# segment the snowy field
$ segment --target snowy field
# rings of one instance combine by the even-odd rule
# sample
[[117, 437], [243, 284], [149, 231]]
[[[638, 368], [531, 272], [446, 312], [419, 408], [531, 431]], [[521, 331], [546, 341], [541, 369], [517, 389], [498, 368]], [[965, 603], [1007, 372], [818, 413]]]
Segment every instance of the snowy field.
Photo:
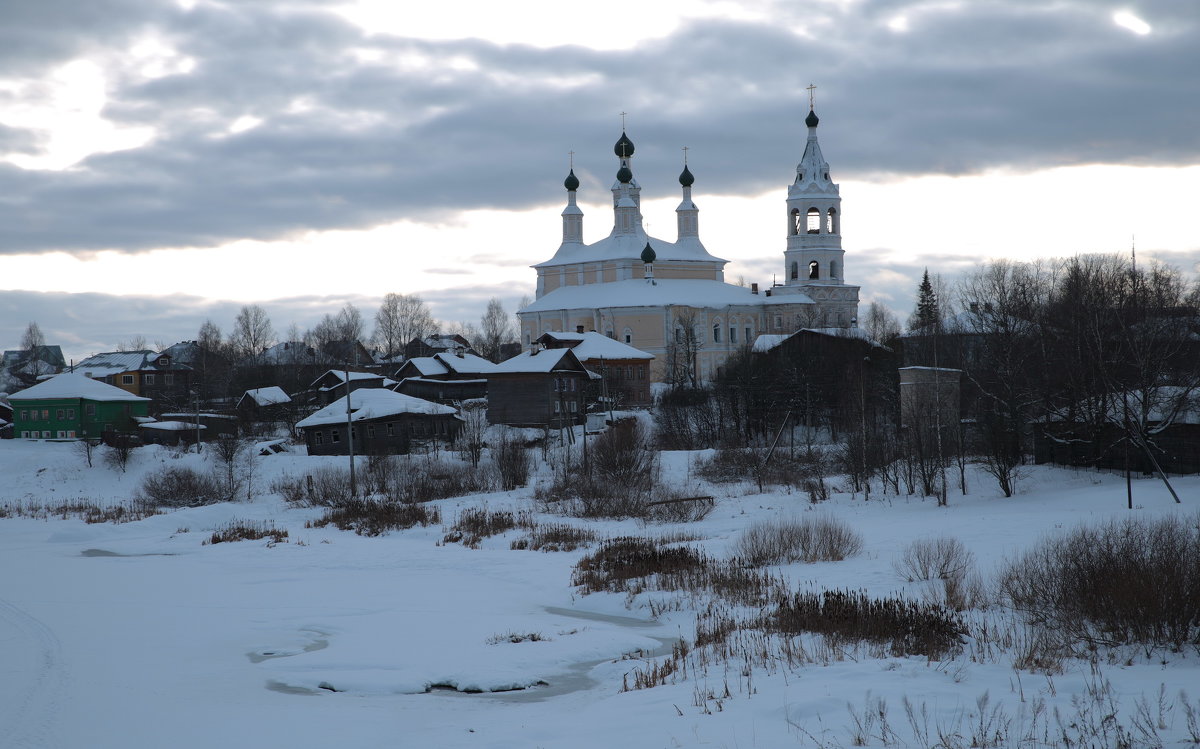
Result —
[[[444, 523], [371, 538], [329, 527], [305, 528], [319, 510], [291, 508], [268, 490], [273, 478], [347, 460], [278, 455], [257, 460], [254, 501], [180, 510], [124, 524], [13, 517], [0, 520], [0, 745], [8, 747], [606, 747], [760, 747], [868, 745], [931, 746], [957, 734], [963, 747], [989, 720], [1004, 724], [1009, 743], [1061, 721], [1102, 720], [1088, 694], [1101, 691], [1117, 722], [1131, 728], [1144, 710], [1164, 746], [1191, 742], [1181, 689], [1200, 707], [1200, 654], [1137, 651], [1092, 663], [1071, 661], [1052, 676], [1013, 669], [1014, 652], [982, 656], [971, 646], [953, 661], [865, 656], [858, 650], [798, 667], [740, 669], [736, 663], [678, 676], [662, 687], [622, 692], [623, 678], [695, 631], [695, 613], [682, 597], [655, 620], [646, 602], [664, 595], [582, 594], [570, 585], [572, 565], [586, 552], [510, 551], [519, 530], [484, 540], [479, 550], [441, 541], [447, 527], [464, 508], [535, 510], [531, 488], [437, 502]], [[1112, 517], [1128, 517], [1123, 477], [1030, 466], [1014, 498], [1003, 499], [986, 476], [971, 475], [969, 496], [951, 492], [947, 508], [919, 498], [836, 495], [816, 509], [800, 494], [701, 484], [689, 472], [690, 454], [669, 453], [663, 466], [684, 491], [716, 495], [714, 512], [697, 524], [665, 525], [539, 517], [589, 527], [604, 537], [688, 532], [708, 555], [727, 557], [742, 530], [757, 520], [822, 513], [841, 519], [865, 538], [863, 553], [844, 561], [789, 565], [779, 570], [800, 587], [863, 590], [873, 595], [928, 596], [927, 584], [901, 581], [892, 564], [912, 539], [951, 535], [970, 547], [983, 577], [1048, 534]], [[102, 464], [89, 468], [71, 445], [0, 441], [0, 504], [57, 504], [82, 498], [104, 505], [127, 501], [146, 473], [165, 465], [199, 465], [205, 458], [155, 447], [137, 449], [124, 475]], [[1200, 478], [1174, 479], [1183, 504], [1177, 506], [1157, 480], [1134, 481], [1136, 516], [1197, 515]], [[204, 544], [213, 531], [234, 519], [265, 522], [289, 532], [285, 542], [250, 541]]]

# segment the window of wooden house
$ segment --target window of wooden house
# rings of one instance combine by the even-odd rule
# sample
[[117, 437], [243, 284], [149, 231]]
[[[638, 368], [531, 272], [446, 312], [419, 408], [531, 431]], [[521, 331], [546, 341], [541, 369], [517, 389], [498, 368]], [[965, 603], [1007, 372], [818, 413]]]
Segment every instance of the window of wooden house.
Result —
[[394, 436], [394, 423], [388, 422], [386, 425], [386, 434], [389, 438]]
[[129, 385], [134, 384], [134, 375], [130, 374], [122, 375], [122, 384]]
[[314, 445], [322, 445], [324, 442], [324, 434], [320, 431], [316, 431], [314, 434]]
[[331, 443], [340, 443], [340, 435], [339, 431], [335, 429], [336, 430], [331, 430]]
[[50, 418], [49, 413], [49, 409], [43, 409], [41, 412], [41, 416], [42, 420], [49, 420]]
[[96, 414], [96, 406], [93, 404], [86, 404], [85, 407], [85, 415], [89, 417], [94, 417]]
[[553, 410], [555, 414], [559, 414], [561, 407], [561, 403], [556, 399], [553, 404]]
[[28, 411], [23, 409], [20, 413], [20, 418], [24, 421], [29, 420], [28, 417]]
[[170, 386], [174, 384], [174, 373], [165, 373], [163, 376], [163, 385]]
[[56, 409], [56, 420], [63, 420], [65, 417], [65, 409]]
[[367, 425], [367, 438], [371, 439], [375, 438], [375, 425]]
[[66, 418], [72, 420], [76, 418], [76, 412], [74, 408], [68, 408]]
[[143, 375], [143, 384], [149, 385], [155, 384], [155, 375], [152, 373], [147, 373]]

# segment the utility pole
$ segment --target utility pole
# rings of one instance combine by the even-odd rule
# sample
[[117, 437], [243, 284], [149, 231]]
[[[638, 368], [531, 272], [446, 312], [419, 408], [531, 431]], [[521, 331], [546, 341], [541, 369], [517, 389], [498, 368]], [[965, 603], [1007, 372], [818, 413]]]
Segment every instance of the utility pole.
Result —
[[350, 377], [349, 365], [348, 360], [345, 364], [346, 412], [347, 436], [347, 440], [349, 459], [349, 467], [350, 489], [351, 497], [357, 497], [355, 467], [351, 400]]

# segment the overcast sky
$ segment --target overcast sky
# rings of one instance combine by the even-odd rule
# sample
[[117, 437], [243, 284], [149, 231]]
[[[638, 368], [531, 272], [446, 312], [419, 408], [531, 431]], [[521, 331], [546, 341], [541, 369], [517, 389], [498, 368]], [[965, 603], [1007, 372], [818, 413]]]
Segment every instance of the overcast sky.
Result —
[[420, 293], [443, 321], [478, 320], [488, 297], [499, 296], [510, 310], [535, 284], [531, 265], [551, 257], [559, 242], [568, 152], [574, 151], [588, 242], [611, 229], [612, 144], [626, 115], [650, 232], [672, 241], [683, 145], [696, 180], [702, 239], [713, 254], [732, 260], [726, 278], [767, 283], [782, 269], [785, 191], [802, 152], [809, 83], [815, 83], [822, 149], [842, 187], [847, 280], [906, 314], [922, 267], [951, 276], [988, 257], [1054, 257], [1092, 251], [1127, 252], [1135, 234], [1139, 251], [1195, 272], [1200, 250], [1194, 215], [1200, 177], [1200, 13], [1193, 2], [847, 1], [466, 2], [438, 3], [179, 0], [0, 0], [0, 290], [0, 347], [14, 348], [30, 319], [75, 358], [139, 335], [169, 343], [190, 338], [209, 316], [227, 332], [241, 304], [260, 303], [280, 333], [294, 322], [304, 328], [350, 301], [371, 317], [384, 292]]

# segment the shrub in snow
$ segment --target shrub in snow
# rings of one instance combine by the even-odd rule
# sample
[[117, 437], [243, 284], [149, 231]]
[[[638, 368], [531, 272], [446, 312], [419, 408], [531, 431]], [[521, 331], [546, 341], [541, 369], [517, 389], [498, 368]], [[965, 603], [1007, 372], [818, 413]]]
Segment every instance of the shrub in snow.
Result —
[[937, 537], [917, 540], [911, 543], [894, 563], [893, 567], [901, 578], [910, 582], [921, 580], [962, 580], [974, 563], [974, 554], [960, 541], [951, 537]]
[[342, 530], [352, 530], [360, 536], [377, 536], [391, 530], [400, 530], [410, 528], [418, 524], [424, 526], [441, 523], [441, 517], [439, 509], [419, 504], [369, 499], [352, 499], [330, 509], [320, 518], [307, 523], [305, 527], [316, 528], [332, 524]]
[[1179, 648], [1187, 644], [1200, 644], [1200, 514], [1188, 518], [1132, 519], [1076, 528], [1063, 536], [1048, 539], [1005, 567], [1000, 576], [1000, 591], [1010, 605], [1047, 630], [1095, 645], [1141, 643]]
[[737, 555], [756, 566], [798, 561], [810, 562], [829, 561], [839, 561], [860, 552], [863, 545], [862, 537], [842, 522], [830, 517], [821, 516], [816, 518], [794, 519], [782, 519], [761, 521], [747, 528], [739, 538], [735, 548]]
[[146, 476], [141, 486], [135, 493], [135, 500], [151, 506], [166, 507], [193, 507], [234, 500], [223, 482], [210, 475], [200, 473], [190, 468], [167, 466]]

